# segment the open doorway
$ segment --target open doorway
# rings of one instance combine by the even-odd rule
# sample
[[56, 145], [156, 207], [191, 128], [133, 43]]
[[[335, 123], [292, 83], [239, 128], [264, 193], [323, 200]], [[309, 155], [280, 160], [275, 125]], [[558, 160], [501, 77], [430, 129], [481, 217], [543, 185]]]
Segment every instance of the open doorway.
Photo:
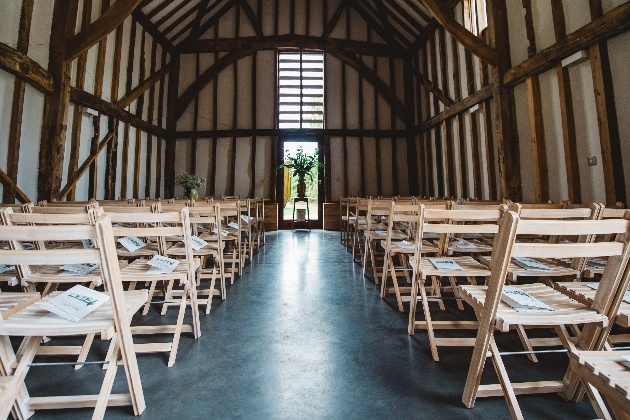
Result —
[[[278, 196], [282, 199], [279, 203], [280, 211], [280, 222], [281, 228], [290, 229], [295, 227], [322, 228], [323, 180], [323, 170], [314, 168], [312, 172], [312, 178], [306, 175], [305, 180], [306, 185], [305, 192], [306, 200], [298, 199], [298, 179], [290, 169], [286, 169], [280, 172], [280, 178]], [[318, 137], [292, 136], [281, 138], [281, 145], [280, 150], [283, 163], [289, 155], [295, 157], [300, 149], [307, 157], [317, 154], [319, 162], [323, 162], [323, 142]]]

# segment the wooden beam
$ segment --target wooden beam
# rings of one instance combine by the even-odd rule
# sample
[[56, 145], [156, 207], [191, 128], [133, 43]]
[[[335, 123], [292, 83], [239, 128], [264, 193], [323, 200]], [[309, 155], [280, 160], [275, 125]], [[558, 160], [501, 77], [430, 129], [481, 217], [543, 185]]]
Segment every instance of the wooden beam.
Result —
[[[339, 4], [330, 20], [326, 24], [326, 26], [322, 34], [321, 38], [328, 38], [334, 29], [338, 22], [343, 12], [347, 7], [347, 3], [343, 1], [340, 1]], [[325, 18], [328, 16], [324, 16]]]
[[38, 189], [38, 201], [56, 199], [60, 190], [63, 173], [66, 136], [71, 80], [71, 65], [66, 56], [65, 41], [73, 32], [76, 21], [78, 5], [78, 0], [55, 0], [53, 11], [49, 51], [49, 63], [48, 70], [54, 82], [53, 92], [45, 98], [39, 158]]
[[433, 15], [438, 22], [447, 30], [466, 48], [481, 59], [486, 62], [493, 65], [497, 65], [497, 50], [489, 46], [479, 38], [474, 35], [455, 20], [453, 16], [443, 3], [438, 0], [421, 0], [425, 6]]
[[100, 142], [97, 148], [90, 153], [90, 154], [77, 170], [70, 177], [69, 175], [67, 183], [61, 191], [59, 195], [59, 200], [65, 199], [69, 192], [75, 187], [77, 183], [89, 168], [92, 163], [96, 161], [100, 153], [115, 137], [114, 133], [110, 131]]
[[131, 13], [136, 22], [138, 22], [144, 29], [148, 33], [158, 42], [159, 42], [162, 48], [171, 54], [175, 53], [175, 48], [169, 40], [153, 23], [143, 12], [142, 14], [141, 8], [137, 8]]
[[179, 53], [181, 47], [186, 45], [190, 42], [192, 42], [196, 40], [208, 30], [214, 26], [225, 14], [237, 5], [239, 0], [229, 0], [225, 5], [218, 10], [205, 23], [195, 30], [191, 31], [191, 34], [183, 40], [177, 44], [176, 49]]
[[170, 71], [170, 63], [151, 75], [143, 81], [130, 92], [118, 101], [117, 104], [120, 108], [125, 108], [135, 101], [136, 99], [159, 81], [163, 79]]
[[485, 86], [473, 94], [463, 99], [456, 102], [451, 106], [429, 120], [422, 123], [419, 128], [420, 131], [427, 131], [443, 121], [456, 115], [466, 110], [479, 103], [491, 98], [493, 94], [491, 86]]
[[77, 90], [76, 88], [70, 88], [70, 100], [74, 103], [86, 107], [91, 108], [109, 116], [130, 124], [136, 128], [164, 139], [169, 138], [169, 132], [162, 128], [142, 119], [127, 111], [123, 110], [112, 104], [87, 92]]
[[193, 100], [204, 87], [213, 79], [215, 75], [219, 73], [233, 63], [251, 54], [252, 50], [237, 50], [223, 56], [217, 60], [194, 81], [180, 96], [173, 111], [176, 118], [179, 119]]
[[0, 168], [0, 181], [3, 185], [5, 187], [15, 191], [16, 197], [21, 203], [27, 203], [31, 202], [30, 198], [25, 194], [7, 174]]
[[383, 129], [379, 130], [367, 129], [363, 130], [357, 129], [289, 129], [272, 129], [251, 128], [247, 129], [220, 129], [196, 131], [176, 131], [174, 137], [184, 139], [188, 138], [209, 139], [213, 138], [244, 137], [271, 137], [283, 135], [290, 136], [311, 136], [350, 137], [359, 137], [406, 138], [407, 134], [406, 130], [387, 130]]
[[531, 76], [527, 78], [527, 90], [529, 113], [529, 118], [533, 173], [534, 175], [534, 197], [536, 202], [543, 203], [549, 201], [549, 188], [548, 184], [549, 180], [543, 118], [540, 85], [538, 76]]
[[454, 100], [447, 96], [447, 94], [440, 89], [434, 85], [435, 84], [424, 75], [415, 69], [413, 69], [413, 75], [420, 83], [423, 86], [430, 92], [436, 96], [446, 107], [450, 107], [454, 104]]
[[[24, 100], [26, 83], [22, 78], [16, 77], [14, 81], [14, 86], [11, 113], [11, 118], [9, 124], [9, 130], [7, 160], [7, 176], [11, 179], [17, 181], [19, 165], [19, 156], [21, 140], [21, 130], [23, 119]], [[24, 0], [22, 4], [19, 28], [18, 40], [16, 50], [25, 56], [28, 52], [34, 0]], [[3, 203], [14, 203], [16, 195], [15, 190], [9, 187], [3, 189]]]
[[[568, 69], [559, 62], [556, 65], [556, 72], [558, 80], [559, 98], [562, 125], [565, 163], [567, 178], [567, 185], [569, 201], [573, 203], [582, 203], [576, 134], [571, 87], [571, 82]], [[562, 0], [551, 0], [552, 12], [556, 42], [560, 41], [566, 37], [566, 27], [564, 14]]]
[[365, 55], [403, 57], [404, 53], [393, 49], [386, 44], [331, 38], [324, 38], [302, 35], [272, 35], [260, 37], [256, 36], [252, 37], [205, 39], [199, 40], [181, 46], [181, 53], [226, 52], [231, 52], [237, 50], [275, 50], [279, 48], [293, 48], [321, 50], [331, 52], [341, 52], [361, 54]]
[[392, 48], [400, 51], [404, 51], [405, 49], [393, 36], [387, 29], [382, 26], [362, 5], [356, 0], [346, 0], [351, 7], [364, 19], [369, 27], [373, 30]]
[[5, 44], [0, 42], [0, 68], [16, 76], [32, 85], [36, 89], [46, 94], [51, 94], [53, 91], [53, 80], [51, 74], [40, 66], [39, 64], [25, 54], [21, 53], [17, 50], [12, 48]]
[[256, 16], [253, 10], [249, 4], [247, 0], [240, 0], [240, 5], [243, 10], [247, 16], [255, 32], [258, 37], [262, 37], [263, 33], [262, 26], [260, 20]]
[[81, 31], [65, 40], [65, 52], [66, 60], [70, 61], [76, 58], [97, 43], [124, 22], [125, 19], [129, 16], [142, 0], [119, 0], [114, 2], [106, 12], [102, 14], [99, 18]]
[[359, 75], [363, 77], [371, 83], [375, 89], [379, 92], [401, 119], [405, 119], [406, 112], [403, 104], [396, 96], [389, 86], [371, 69], [354, 55], [343, 53], [330, 53], [334, 56], [345, 62], [358, 71]]
[[496, 141], [498, 146], [500, 185], [501, 198], [506, 198], [516, 201], [522, 200], [522, 189], [520, 167], [520, 158], [518, 136], [518, 131], [516, 127], [514, 97], [513, 90], [503, 85], [504, 75], [510, 65], [510, 57], [509, 40], [507, 24], [507, 14], [505, 0], [488, 0], [488, 7], [488, 41], [492, 47], [501, 52], [498, 56], [498, 65], [490, 67], [489, 75], [493, 94]]
[[[590, 45], [589, 51], [597, 116], [606, 194], [606, 204], [612, 206], [619, 202], [625, 203], [626, 199], [625, 182], [621, 149], [621, 142], [618, 124], [615, 100], [615, 91], [612, 82], [612, 75], [608, 50], [608, 46], [605, 40], [600, 39]], [[590, 3], [592, 20], [602, 15], [601, 0], [591, 0]]]
[[166, 138], [169, 140], [166, 144], [164, 168], [164, 196], [168, 198], [174, 197], [175, 181], [175, 166], [176, 144], [174, 134], [176, 130], [177, 122], [177, 118], [176, 111], [179, 86], [180, 60], [180, 56], [173, 56], [171, 61], [172, 69], [169, 78], [167, 101], [167, 112], [166, 125], [167, 131], [171, 134]]
[[418, 168], [416, 143], [414, 129], [415, 122], [414, 115], [414, 95], [413, 72], [413, 64], [410, 57], [404, 60], [404, 92], [405, 108], [407, 111], [405, 122], [407, 134], [406, 139], [406, 155], [408, 186], [407, 195], [418, 195], [419, 191]]
[[540, 51], [536, 55], [513, 67], [506, 71], [502, 82], [507, 86], [513, 86], [522, 82], [529, 76], [542, 73], [554, 67], [558, 61], [570, 55], [587, 47], [594, 42], [607, 39], [630, 29], [630, 2], [626, 2], [568, 35], [562, 40]]

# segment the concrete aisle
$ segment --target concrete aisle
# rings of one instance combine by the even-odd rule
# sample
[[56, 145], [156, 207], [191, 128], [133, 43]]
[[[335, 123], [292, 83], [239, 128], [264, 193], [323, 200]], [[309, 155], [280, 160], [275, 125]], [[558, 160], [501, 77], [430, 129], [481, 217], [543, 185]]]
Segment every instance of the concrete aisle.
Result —
[[[407, 336], [407, 314], [398, 313], [392, 299], [381, 300], [374, 282], [361, 276], [361, 268], [339, 242], [339, 233], [314, 230], [310, 232], [282, 232], [268, 234], [267, 242], [234, 285], [228, 287], [228, 299], [223, 302], [215, 299], [211, 313], [202, 315], [202, 336], [198, 341], [183, 335], [175, 367], [168, 368], [163, 355], [142, 355], [138, 357], [147, 405], [143, 419], [201, 418], [234, 419], [303, 419], [424, 418], [441, 419], [484, 418], [510, 418], [504, 398], [478, 399], [475, 409], [466, 409], [460, 401], [472, 349], [441, 348], [441, 362], [433, 362], [430, 356], [426, 334], [420, 331], [413, 337]], [[519, 398], [526, 418], [594, 418], [594, 413], [587, 400], [578, 405], [565, 402], [554, 394], [543, 396], [524, 396]], [[512, 357], [508, 364], [528, 373], [544, 365], [546, 379], [561, 378], [567, 355], [543, 356], [538, 367], [520, 356]], [[65, 366], [60, 373], [72, 385], [99, 374], [97, 366], [87, 366], [76, 372]], [[34, 418], [87, 418], [91, 410], [38, 412]], [[51, 368], [33, 368], [28, 379], [32, 394], [43, 385], [43, 377]], [[130, 409], [111, 407], [107, 412], [106, 418], [133, 418]], [[125, 391], [124, 375], [119, 371], [116, 388]], [[494, 379], [490, 362], [485, 370], [489, 379]], [[149, 321], [159, 322], [160, 315], [151, 313]], [[53, 385], [62, 393], [66, 385]]]

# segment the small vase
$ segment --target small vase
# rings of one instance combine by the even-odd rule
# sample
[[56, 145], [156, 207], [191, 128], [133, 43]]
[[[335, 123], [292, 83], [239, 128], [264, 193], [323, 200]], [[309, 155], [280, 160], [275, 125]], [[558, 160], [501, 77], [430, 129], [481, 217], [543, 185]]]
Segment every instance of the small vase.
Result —
[[197, 199], [198, 197], [198, 193], [196, 189], [190, 188], [185, 188], [185, 192], [184, 194], [186, 198], [191, 199]]
[[300, 198], [305, 198], [306, 194], [306, 185], [304, 176], [300, 176], [298, 179], [297, 188], [297, 197]]

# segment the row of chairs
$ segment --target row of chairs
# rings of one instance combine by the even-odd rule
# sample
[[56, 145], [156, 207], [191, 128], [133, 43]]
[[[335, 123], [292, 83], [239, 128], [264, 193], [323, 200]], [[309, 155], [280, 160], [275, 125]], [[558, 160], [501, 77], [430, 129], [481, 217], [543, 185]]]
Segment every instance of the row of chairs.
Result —
[[[514, 383], [510, 380], [494, 337], [495, 332], [515, 331], [525, 349], [518, 354], [528, 355], [529, 363], [538, 362], [536, 354], [539, 348], [560, 344], [584, 365], [588, 352], [613, 348], [609, 335], [613, 323], [625, 316], [623, 298], [630, 276], [629, 222], [624, 210], [599, 205], [575, 206], [566, 203], [537, 205], [510, 203], [464, 203], [390, 199], [357, 201], [354, 212], [348, 211], [349, 232], [341, 235], [353, 250], [358, 247], [363, 265], [371, 264], [374, 281], [380, 284], [382, 298], [393, 292], [399, 310], [404, 310], [403, 303], [409, 301], [409, 334], [413, 335], [417, 329], [427, 330], [432, 357], [439, 361], [438, 346], [475, 346], [464, 390], [463, 401], [467, 407], [473, 407], [477, 397], [505, 396], [513, 418], [523, 418], [515, 395], [542, 392], [560, 392], [565, 399], [577, 401], [587, 392], [598, 414], [606, 419], [609, 415], [595, 389], [581, 381], [573, 362], [562, 381]], [[460, 308], [464, 309], [462, 301], [473, 308], [477, 320], [432, 321], [429, 302], [436, 301], [443, 311], [446, 292], [450, 292]], [[505, 303], [507, 292], [522, 294], [544, 304], [545, 310], [516, 308]], [[487, 357], [492, 360], [500, 383], [481, 385], [481, 379]], [[434, 334], [439, 329], [476, 330], [476, 336], [439, 338]], [[555, 332], [556, 338], [530, 338], [530, 330], [542, 328]], [[536, 267], [524, 265], [528, 258], [544, 265]], [[383, 259], [382, 265], [374, 258], [380, 248]], [[418, 307], [422, 308], [423, 320], [415, 320]], [[400, 280], [404, 278], [411, 287], [402, 287]], [[592, 279], [599, 279], [595, 286]]]
[[[4, 320], [0, 323], [1, 401], [9, 401], [1, 406], [5, 413], [12, 409], [15, 418], [27, 418], [35, 410], [46, 408], [94, 407], [94, 418], [102, 418], [107, 405], [132, 405], [136, 415], [141, 414], [145, 406], [135, 355], [139, 353], [167, 352], [169, 367], [174, 365], [181, 335], [191, 332], [195, 339], [201, 336], [199, 307], [205, 305], [208, 314], [214, 295], [226, 299], [226, 277], [232, 283], [265, 240], [257, 200], [221, 200], [223, 201], [167, 202], [130, 201], [70, 203], [43, 203], [39, 205], [7, 206], [0, 213], [0, 239], [6, 246], [0, 253], [0, 264], [13, 265], [13, 269], [2, 274], [2, 278], [22, 287], [24, 292], [3, 292], [0, 301], [0, 312]], [[30, 397], [22, 383], [34, 356], [76, 356], [75, 368], [85, 366], [88, 353], [97, 334], [111, 343], [103, 364], [107, 368], [100, 394], [71, 397]], [[77, 323], [62, 321], [42, 323], [36, 321], [47, 313], [39, 304], [59, 295], [59, 290], [78, 283], [94, 288], [103, 287], [115, 308], [105, 305]], [[131, 319], [141, 308], [146, 315], [153, 304], [162, 305], [161, 315], [165, 315], [169, 307], [177, 307], [176, 321], [170, 324], [165, 321], [155, 325], [131, 325]], [[180, 260], [177, 266], [171, 273], [152, 273], [146, 263], [155, 253]], [[118, 363], [124, 364], [130, 390], [130, 394], [110, 395]], [[63, 264], [98, 262], [100, 267], [85, 275], [68, 275], [59, 266]], [[42, 347], [42, 337], [86, 336], [82, 346], [59, 345], [55, 340]], [[130, 252], [116, 241], [126, 237], [138, 237], [147, 245]], [[191, 245], [194, 235], [206, 242], [206, 246], [195, 251]], [[13, 351], [10, 336], [25, 337], [17, 351]], [[145, 337], [168, 333], [170, 340], [148, 341]], [[89, 230], [104, 226], [104, 234], [98, 235]], [[10, 386], [20, 391], [14, 395], [6, 391]], [[183, 323], [190, 308], [190, 323]], [[133, 336], [144, 336], [134, 344]], [[113, 289], [119, 294], [114, 300]]]

